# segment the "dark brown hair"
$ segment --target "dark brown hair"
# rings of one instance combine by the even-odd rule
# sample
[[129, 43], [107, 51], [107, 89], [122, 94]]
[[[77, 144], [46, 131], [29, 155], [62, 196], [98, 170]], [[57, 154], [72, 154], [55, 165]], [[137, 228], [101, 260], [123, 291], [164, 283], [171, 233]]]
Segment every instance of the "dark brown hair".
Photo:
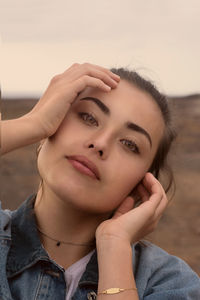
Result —
[[111, 71], [116, 74], [120, 76], [120, 78], [125, 80], [139, 89], [144, 92], [151, 96], [157, 104], [162, 114], [165, 125], [164, 133], [159, 145], [153, 161], [151, 166], [149, 170], [157, 179], [161, 179], [160, 178], [161, 173], [165, 174], [165, 182], [166, 180], [165, 192], [168, 192], [171, 187], [175, 186], [174, 181], [173, 173], [170, 167], [167, 162], [167, 156], [170, 149], [172, 143], [176, 136], [175, 128], [173, 128], [171, 114], [168, 100], [166, 96], [160, 93], [153, 83], [149, 80], [145, 79], [136, 72], [123, 68], [112, 68]]

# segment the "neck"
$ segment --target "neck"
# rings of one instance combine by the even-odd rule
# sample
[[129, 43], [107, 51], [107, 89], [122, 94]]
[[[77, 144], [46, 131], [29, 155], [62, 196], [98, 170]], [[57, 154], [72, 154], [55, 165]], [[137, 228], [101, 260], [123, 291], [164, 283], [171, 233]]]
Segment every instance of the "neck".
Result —
[[[68, 257], [69, 261], [60, 263], [68, 266], [81, 258], [91, 251], [95, 246], [91, 248], [91, 244], [95, 242], [95, 235], [96, 229], [100, 223], [108, 217], [108, 216], [89, 213], [73, 205], [72, 201], [67, 201], [67, 199], [61, 199], [50, 190], [45, 188], [42, 193], [40, 189], [37, 194], [34, 208], [37, 222], [37, 225], [45, 235], [40, 232], [40, 238], [42, 243], [47, 251], [54, 260], [59, 256]], [[56, 241], [49, 239], [48, 236], [58, 241], [64, 241], [72, 243], [72, 244], [61, 243], [60, 247], [56, 247]], [[71, 245], [74, 244], [89, 244], [84, 246], [76, 245]]]

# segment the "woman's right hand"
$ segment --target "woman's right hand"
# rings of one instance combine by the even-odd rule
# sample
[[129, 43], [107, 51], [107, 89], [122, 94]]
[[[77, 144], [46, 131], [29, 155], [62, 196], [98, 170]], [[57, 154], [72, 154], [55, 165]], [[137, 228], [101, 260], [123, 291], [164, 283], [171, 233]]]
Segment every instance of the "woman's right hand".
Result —
[[68, 69], [63, 73], [55, 76], [51, 81], [47, 89], [41, 98], [30, 112], [26, 116], [31, 118], [34, 123], [35, 122], [37, 130], [41, 130], [40, 135], [44, 138], [48, 137], [54, 134], [63, 120], [67, 112], [79, 93], [87, 87], [99, 88], [101, 90], [105, 92], [110, 92], [111, 88], [115, 88], [120, 79], [120, 77], [109, 70], [105, 68], [95, 65], [87, 63], [81, 64], [74, 64]]
[[1, 148], [1, 154], [4, 154], [19, 148], [36, 143], [54, 134], [63, 120], [70, 107], [80, 92], [81, 92], [87, 87], [98, 88], [105, 92], [109, 92], [111, 88], [115, 88], [120, 79], [120, 78], [109, 70], [105, 68], [87, 63], [82, 64], [74, 64], [62, 74], [58, 75], [53, 78], [44, 94], [31, 111], [25, 115], [17, 119], [2, 121], [2, 129], [0, 138], [2, 139]]

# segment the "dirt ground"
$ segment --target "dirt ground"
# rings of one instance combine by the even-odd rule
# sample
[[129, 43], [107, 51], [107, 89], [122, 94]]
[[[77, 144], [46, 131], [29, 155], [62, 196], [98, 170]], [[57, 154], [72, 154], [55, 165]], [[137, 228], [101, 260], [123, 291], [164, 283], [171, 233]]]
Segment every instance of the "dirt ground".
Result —
[[[171, 99], [178, 135], [177, 139], [173, 147], [170, 158], [170, 162], [174, 171], [176, 183], [176, 192], [167, 210], [155, 232], [147, 238], [167, 251], [172, 254], [180, 257], [186, 261], [191, 267], [195, 271], [200, 275], [200, 95], [187, 96], [189, 97], [175, 98]], [[36, 151], [37, 145], [31, 145], [7, 154], [1, 158], [1, 166], [0, 181], [1, 199], [3, 208], [15, 209], [22, 202], [32, 193], [36, 192], [39, 181], [36, 165]], [[34, 106], [36, 100], [19, 99], [17, 100], [7, 100], [2, 101], [2, 111], [3, 119], [17, 118], [27, 112]]]

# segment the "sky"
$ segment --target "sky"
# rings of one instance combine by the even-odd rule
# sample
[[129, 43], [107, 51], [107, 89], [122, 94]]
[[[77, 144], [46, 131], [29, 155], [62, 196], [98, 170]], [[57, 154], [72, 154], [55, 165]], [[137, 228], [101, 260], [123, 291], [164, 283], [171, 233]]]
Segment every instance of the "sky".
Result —
[[75, 62], [81, 63], [88, 62], [108, 67], [127, 67], [135, 70], [155, 83], [161, 91], [169, 95], [182, 95], [200, 92], [200, 36], [199, 32], [200, 26], [200, 0], [105, 0], [70, 0], [16, 0], [0, 0], [0, 49], [1, 53], [0, 66], [1, 86], [3, 97], [41, 96], [53, 76], [64, 71]]

